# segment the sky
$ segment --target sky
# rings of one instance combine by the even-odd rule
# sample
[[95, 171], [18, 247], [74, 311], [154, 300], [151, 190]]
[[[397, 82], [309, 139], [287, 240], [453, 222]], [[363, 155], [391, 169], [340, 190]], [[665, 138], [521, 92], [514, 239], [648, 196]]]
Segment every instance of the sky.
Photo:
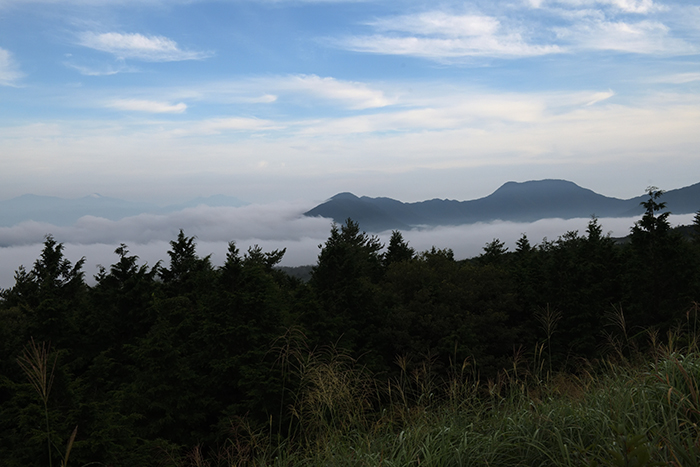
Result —
[[106, 196], [166, 204], [214, 194], [230, 195], [255, 204], [287, 200], [320, 202], [343, 190], [366, 196], [386, 196], [408, 202], [434, 198], [466, 200], [488, 195], [505, 182], [552, 178], [567, 179], [605, 195], [627, 198], [640, 195], [651, 184], [668, 190], [696, 183], [700, 172], [700, 5], [694, 0], [495, 0], [483, 1], [291, 0], [0, 0], [0, 200], [28, 193], [76, 198], [96, 192]]
[[[88, 217], [65, 229], [31, 222], [0, 229], [0, 289], [19, 263], [31, 266], [47, 233], [70, 246], [66, 251], [94, 251], [88, 263], [108, 262], [120, 241], [143, 247], [144, 261], [161, 260], [179, 228], [198, 237], [203, 254], [224, 250], [228, 239], [273, 249], [287, 247], [286, 265], [311, 264], [330, 228], [329, 220], [301, 218], [301, 213], [340, 192], [412, 202], [435, 198], [466, 200], [487, 196], [507, 181], [566, 179], [605, 195], [626, 199], [641, 195], [650, 184], [668, 190], [700, 182], [700, 5], [694, 0], [519, 0], [429, 1], [417, 0], [0, 0], [0, 201], [29, 193], [76, 199], [91, 194], [166, 205], [223, 193], [252, 204], [244, 208], [197, 208], [165, 216], [139, 216], [115, 222]], [[534, 242], [572, 229], [585, 230], [586, 220], [526, 225], [494, 224], [411, 232], [415, 248], [449, 247], [463, 257], [478, 254], [480, 246], [498, 236], [512, 242], [526, 231]], [[624, 236], [635, 220], [627, 218], [608, 230]]]

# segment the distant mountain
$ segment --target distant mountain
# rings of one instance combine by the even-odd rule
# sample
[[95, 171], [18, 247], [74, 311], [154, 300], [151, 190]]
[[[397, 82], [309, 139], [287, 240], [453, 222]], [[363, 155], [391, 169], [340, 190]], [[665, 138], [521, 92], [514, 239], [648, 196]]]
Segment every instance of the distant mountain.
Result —
[[[645, 209], [639, 203], [647, 198], [642, 196], [626, 200], [603, 196], [566, 180], [542, 180], [522, 182], [507, 182], [490, 195], [476, 200], [462, 201], [435, 199], [412, 203], [405, 203], [388, 198], [358, 197], [350, 193], [341, 193], [303, 214], [312, 217], [318, 216], [330, 218], [341, 224], [348, 218], [355, 220], [365, 231], [378, 232], [393, 229], [401, 230], [421, 226], [458, 225], [498, 220], [521, 222], [529, 222], [549, 218], [605, 217], [627, 217], [641, 215]], [[667, 205], [670, 211], [677, 214], [692, 213], [700, 210], [700, 183], [691, 186], [666, 192], [662, 199]]]
[[56, 197], [28, 194], [0, 202], [0, 227], [12, 226], [24, 221], [46, 222], [58, 226], [72, 225], [80, 218], [86, 215], [116, 220], [145, 213], [156, 214], [163, 214], [179, 211], [186, 208], [204, 205], [215, 207], [222, 206], [238, 207], [248, 204], [236, 198], [222, 195], [217, 195], [206, 198], [197, 198], [185, 203], [161, 207], [150, 203], [134, 202], [107, 197], [96, 194], [76, 199], [67, 199]]

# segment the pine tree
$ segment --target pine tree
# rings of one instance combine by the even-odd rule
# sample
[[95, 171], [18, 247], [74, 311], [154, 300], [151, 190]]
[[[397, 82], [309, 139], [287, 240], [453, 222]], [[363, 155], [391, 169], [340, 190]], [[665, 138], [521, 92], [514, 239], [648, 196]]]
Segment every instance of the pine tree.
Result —
[[333, 224], [330, 236], [324, 245], [318, 245], [321, 249], [317, 264], [313, 269], [310, 284], [317, 294], [325, 315], [313, 323], [309, 323], [310, 330], [318, 336], [323, 335], [324, 343], [333, 343], [339, 340], [341, 345], [360, 354], [370, 350], [369, 342], [376, 338], [376, 331], [380, 321], [377, 288], [377, 284], [383, 273], [381, 251], [383, 246], [377, 237], [368, 235], [359, 229], [359, 224], [347, 218], [346, 223], [339, 227]]
[[393, 263], [405, 261], [409, 261], [415, 257], [415, 250], [407, 245], [409, 244], [403, 239], [401, 232], [394, 230], [392, 233], [387, 250], [383, 257], [383, 263], [386, 268]]
[[694, 268], [690, 246], [678, 233], [672, 230], [668, 219], [671, 211], [665, 211], [667, 203], [659, 201], [664, 192], [655, 187], [649, 187], [647, 191], [648, 199], [639, 203], [645, 207], [645, 212], [640, 221], [636, 222], [631, 231], [627, 272], [627, 300], [630, 304], [633, 323], [646, 327], [658, 327], [663, 335], [684, 312], [691, 303], [690, 285], [692, 281]]

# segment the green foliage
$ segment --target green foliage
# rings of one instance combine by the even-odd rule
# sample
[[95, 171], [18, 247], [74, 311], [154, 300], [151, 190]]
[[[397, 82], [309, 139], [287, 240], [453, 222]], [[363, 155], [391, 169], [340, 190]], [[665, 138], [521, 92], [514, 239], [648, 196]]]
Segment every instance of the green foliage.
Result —
[[315, 319], [313, 323], [304, 323], [309, 330], [312, 338], [318, 339], [317, 343], [337, 343], [356, 355], [367, 354], [371, 359], [382, 320], [381, 312], [379, 308], [377, 284], [383, 272], [381, 251], [383, 247], [378, 238], [360, 231], [358, 223], [348, 219], [343, 226], [332, 225], [330, 236], [324, 245], [320, 245], [321, 250], [317, 264], [313, 269], [310, 284], [317, 294], [323, 314]]
[[[286, 250], [266, 252], [256, 245], [242, 254], [231, 241], [223, 267], [213, 267], [209, 256], [199, 257], [195, 239], [180, 232], [170, 246], [168, 267], [144, 265], [121, 244], [114, 265], [99, 270], [91, 287], [84, 282], [81, 259], [74, 266], [63, 257], [63, 245], [47, 236], [42, 253], [31, 270], [17, 269], [14, 287], [0, 292], [0, 460], [9, 467], [47, 465], [47, 449], [54, 463], [118, 465], [591, 465], [697, 465], [700, 416], [697, 323], [700, 249], [670, 229], [659, 190], [649, 190], [644, 217], [633, 227], [629, 244], [617, 244], [594, 217], [582, 236], [576, 230], [534, 246], [524, 234], [512, 252], [495, 238], [478, 258], [456, 261], [453, 250], [434, 248], [417, 254], [396, 230], [386, 248], [351, 220], [332, 228], [307, 284], [277, 269]], [[50, 396], [42, 399], [26, 373], [44, 375], [32, 361], [47, 361], [45, 383], [53, 373]], [[53, 349], [49, 360], [30, 358], [24, 351], [27, 342], [50, 342]], [[641, 366], [650, 347], [653, 363]]]
[[649, 199], [641, 203], [646, 210], [641, 220], [634, 225], [631, 232], [631, 240], [627, 259], [626, 298], [633, 306], [627, 310], [636, 317], [635, 324], [644, 327], [657, 327], [663, 335], [681, 318], [680, 312], [686, 309], [696, 297], [693, 293], [693, 283], [697, 275], [697, 262], [694, 263], [692, 247], [677, 233], [671, 230], [668, 220], [669, 212], [659, 212], [665, 209], [665, 203], [658, 201], [664, 192], [651, 186], [647, 191]]
[[16, 307], [27, 319], [27, 332], [38, 341], [50, 341], [60, 346], [75, 336], [74, 324], [71, 319], [72, 311], [81, 307], [87, 288], [85, 284], [82, 269], [85, 259], [81, 259], [74, 265], [63, 256], [64, 246], [50, 235], [46, 237], [40, 257], [34, 264], [32, 270], [28, 272], [21, 266], [15, 274], [15, 286], [2, 292], [3, 306], [9, 308]]
[[428, 356], [436, 357], [437, 368], [446, 368], [450, 362], [459, 362], [469, 359], [478, 360], [484, 371], [492, 373], [505, 363], [505, 359], [512, 351], [517, 330], [510, 327], [510, 318], [518, 312], [511, 283], [505, 271], [489, 266], [478, 268], [470, 264], [455, 262], [451, 250], [438, 250], [433, 248], [410, 262], [392, 264], [388, 269], [381, 288], [386, 295], [384, 300], [388, 309], [382, 335], [382, 353], [387, 362], [393, 361], [396, 355], [406, 356], [413, 361]]
[[392, 231], [388, 247], [386, 252], [383, 256], [383, 263], [385, 267], [387, 267], [394, 263], [412, 260], [415, 256], [416, 252], [413, 248], [409, 247], [407, 242], [403, 238], [401, 232], [397, 231]]
[[657, 237], [662, 236], [670, 231], [670, 224], [668, 220], [670, 213], [669, 211], [661, 213], [666, 207], [666, 203], [658, 201], [664, 193], [664, 191], [652, 186], [647, 188], [647, 194], [650, 198], [640, 203], [646, 210], [641, 220], [636, 223], [632, 229], [632, 234], [637, 237], [648, 238], [649, 242], [653, 242]]
[[500, 264], [504, 256], [508, 250], [504, 243], [498, 239], [494, 239], [490, 242], [483, 248], [483, 252], [478, 258], [482, 264]]

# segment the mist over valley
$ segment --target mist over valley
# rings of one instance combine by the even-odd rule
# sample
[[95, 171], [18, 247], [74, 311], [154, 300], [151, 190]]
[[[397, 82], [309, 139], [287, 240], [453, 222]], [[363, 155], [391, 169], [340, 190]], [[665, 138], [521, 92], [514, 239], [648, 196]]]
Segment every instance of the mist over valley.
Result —
[[[631, 216], [630, 212], [641, 211], [639, 203], [643, 196], [627, 200], [605, 197], [566, 181], [540, 181], [522, 183], [507, 182], [491, 196], [473, 201], [432, 200], [429, 207], [433, 213], [443, 205], [472, 222], [459, 222], [458, 215], [446, 220], [444, 225], [410, 225], [395, 219], [407, 219], [411, 208], [429, 203], [405, 203], [387, 198], [371, 198], [340, 194], [318, 205], [302, 201], [261, 204], [248, 204], [233, 197], [213, 196], [166, 208], [94, 196], [75, 200], [28, 196], [0, 202], [0, 258], [0, 288], [12, 287], [15, 270], [21, 265], [29, 270], [40, 253], [46, 235], [51, 235], [65, 246], [66, 257], [74, 262], [85, 256], [85, 278], [90, 282], [101, 266], [107, 267], [118, 259], [113, 251], [122, 243], [145, 264], [152, 266], [161, 261], [167, 266], [169, 242], [175, 239], [182, 228], [186, 235], [196, 237], [198, 253], [202, 256], [210, 255], [214, 265], [223, 265], [229, 241], [234, 241], [242, 252], [257, 244], [266, 251], [286, 248], [281, 266], [315, 265], [321, 244], [327, 240], [333, 222], [341, 224], [349, 217], [358, 222], [363, 230], [376, 235], [386, 245], [393, 230], [400, 230], [413, 248], [420, 252], [434, 247], [452, 249], [457, 259], [479, 256], [488, 242], [498, 238], [512, 251], [517, 240], [525, 233], [533, 245], [545, 239], [554, 240], [570, 231], [584, 232], [601, 199], [617, 208], [622, 217], [599, 217], [604, 231], [614, 237], [625, 237], [641, 215]], [[674, 201], [688, 212], [671, 215], [672, 225], [692, 224], [693, 210], [689, 210], [700, 184], [685, 188], [671, 190], [664, 195], [670, 211], [674, 213]], [[567, 202], [556, 189], [548, 194], [542, 188], [563, 186], [594, 201], [589, 207], [579, 198], [570, 200], [570, 209], [566, 209]], [[491, 199], [509, 189], [509, 197], [495, 205]], [[547, 217], [554, 202], [561, 217]], [[9, 219], [18, 219], [22, 221], [9, 226]], [[99, 211], [103, 217], [84, 214]], [[26, 220], [30, 214], [41, 220]], [[528, 215], [529, 222], [516, 221]], [[30, 202], [32, 209], [21, 214]], [[493, 209], [484, 209], [480, 201]]]

